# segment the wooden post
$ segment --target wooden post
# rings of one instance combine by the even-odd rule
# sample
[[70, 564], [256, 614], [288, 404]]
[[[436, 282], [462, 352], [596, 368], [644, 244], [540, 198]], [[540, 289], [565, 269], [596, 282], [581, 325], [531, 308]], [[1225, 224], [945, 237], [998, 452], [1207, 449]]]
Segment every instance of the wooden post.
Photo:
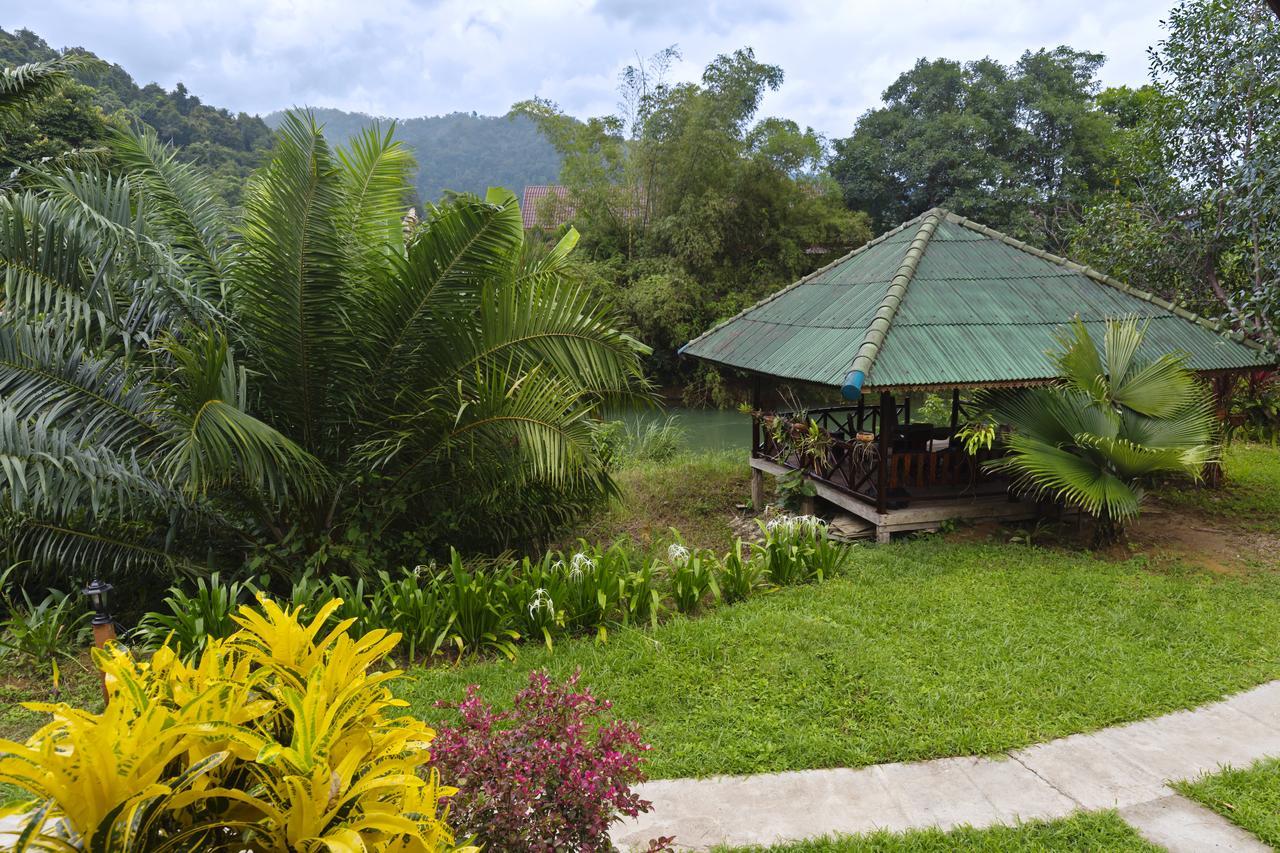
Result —
[[893, 395], [882, 392], [880, 396], [879, 437], [879, 462], [877, 476], [877, 512], [884, 513], [887, 509], [888, 469], [892, 441], [893, 437], [891, 432], [895, 419], [894, 415], [895, 403]]
[[953, 392], [952, 407], [950, 425], [953, 436], [958, 426], [960, 411], [960, 391], [957, 387]]
[[[753, 377], [750, 395], [750, 405], [753, 412], [752, 417], [752, 446], [749, 454], [752, 459], [762, 455], [761, 451], [763, 444], [760, 420], [756, 413], [760, 411], [761, 385], [760, 377], [757, 373]], [[758, 514], [764, 512], [764, 490], [763, 471], [753, 466], [751, 470], [751, 481], [750, 486], [753, 513]]]
[[[116, 634], [113, 623], [109, 619], [101, 621], [95, 616], [92, 625], [92, 630], [94, 645], [98, 648], [104, 648], [108, 643], [116, 640]], [[100, 671], [101, 687], [105, 706], [109, 701], [109, 696], [106, 684], [106, 676], [105, 672]]]

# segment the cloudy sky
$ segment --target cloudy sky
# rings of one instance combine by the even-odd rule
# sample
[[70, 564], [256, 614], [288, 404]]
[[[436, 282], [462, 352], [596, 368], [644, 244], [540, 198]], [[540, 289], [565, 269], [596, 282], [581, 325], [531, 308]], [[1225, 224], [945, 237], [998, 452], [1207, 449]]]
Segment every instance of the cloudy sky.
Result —
[[618, 70], [634, 58], [677, 43], [684, 57], [674, 76], [692, 80], [713, 56], [748, 44], [761, 60], [783, 66], [787, 82], [765, 102], [765, 113], [789, 117], [830, 135], [847, 135], [857, 115], [876, 104], [883, 89], [920, 56], [970, 59], [988, 55], [1011, 62], [1025, 49], [1064, 44], [1105, 53], [1109, 60], [1101, 73], [1106, 83], [1140, 83], [1146, 78], [1146, 47], [1161, 37], [1160, 22], [1171, 3], [1154, 0], [960, 0], [947, 4], [901, 0], [712, 0], [142, 0], [0, 0], [0, 27], [33, 29], [55, 46], [85, 46], [128, 70], [137, 80], [171, 87], [179, 80], [208, 103], [256, 113], [304, 103], [406, 118], [461, 110], [501, 115], [517, 100], [540, 94], [580, 117], [614, 111]]

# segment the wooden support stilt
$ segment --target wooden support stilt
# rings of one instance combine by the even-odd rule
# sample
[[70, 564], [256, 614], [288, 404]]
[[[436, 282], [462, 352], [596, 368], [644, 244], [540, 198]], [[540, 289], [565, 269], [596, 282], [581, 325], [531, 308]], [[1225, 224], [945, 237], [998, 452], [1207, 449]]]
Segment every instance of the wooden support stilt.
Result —
[[757, 468], [752, 467], [751, 476], [751, 489], [752, 509], [756, 514], [763, 513], [765, 501], [764, 482], [764, 472]]
[[888, 480], [891, 445], [893, 439], [895, 403], [892, 395], [882, 392], [880, 396], [879, 439], [879, 460], [877, 475], [877, 511], [883, 514], [887, 509], [887, 502]]

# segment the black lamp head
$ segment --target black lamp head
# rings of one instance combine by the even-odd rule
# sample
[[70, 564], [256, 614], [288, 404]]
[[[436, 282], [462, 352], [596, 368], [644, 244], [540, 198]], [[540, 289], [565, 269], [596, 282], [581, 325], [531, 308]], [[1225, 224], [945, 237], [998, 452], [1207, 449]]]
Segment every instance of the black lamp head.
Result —
[[95, 612], [93, 619], [94, 624], [108, 624], [112, 621], [107, 609], [108, 595], [113, 588], [112, 585], [95, 578], [82, 592], [89, 600]]

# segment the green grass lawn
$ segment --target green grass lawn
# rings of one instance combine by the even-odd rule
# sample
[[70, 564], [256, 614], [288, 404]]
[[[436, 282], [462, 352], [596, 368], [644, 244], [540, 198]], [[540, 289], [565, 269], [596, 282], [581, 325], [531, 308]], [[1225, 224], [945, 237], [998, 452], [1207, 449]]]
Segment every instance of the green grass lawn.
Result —
[[1187, 796], [1194, 799], [1252, 833], [1271, 846], [1280, 849], [1280, 757], [1260, 761], [1245, 769], [1226, 768], [1217, 773], [1205, 776], [1191, 782], [1178, 783], [1174, 787]]
[[1227, 479], [1225, 488], [1215, 490], [1195, 487], [1163, 490], [1159, 496], [1160, 502], [1169, 506], [1202, 512], [1233, 523], [1241, 528], [1280, 535], [1280, 450], [1268, 445], [1239, 443], [1228, 448], [1223, 461]]
[[533, 667], [545, 667], [561, 678], [581, 667], [585, 681], [614, 703], [619, 716], [640, 721], [654, 747], [649, 770], [657, 778], [871, 764], [952, 755], [989, 753], [1190, 706], [1280, 676], [1280, 576], [1266, 571], [1232, 578], [1187, 570], [1151, 571], [1140, 558], [1108, 563], [1088, 556], [1019, 546], [950, 543], [937, 536], [886, 546], [860, 547], [847, 574], [822, 584], [785, 589], [691, 619], [676, 618], [653, 631], [618, 631], [605, 646], [581, 639], [547, 650], [525, 645], [517, 659], [414, 671], [400, 689], [418, 714], [439, 719], [435, 699], [457, 700], [470, 682], [499, 704], [508, 701]]
[[1043, 853], [1047, 851], [1097, 851], [1154, 853], [1162, 849], [1145, 841], [1113, 811], [1082, 813], [1061, 820], [1028, 822], [1016, 826], [979, 829], [964, 827], [946, 832], [934, 829], [899, 833], [880, 832], [869, 835], [824, 838], [763, 848], [718, 848], [716, 853], [948, 853], [952, 851], [980, 851], [984, 853]]

